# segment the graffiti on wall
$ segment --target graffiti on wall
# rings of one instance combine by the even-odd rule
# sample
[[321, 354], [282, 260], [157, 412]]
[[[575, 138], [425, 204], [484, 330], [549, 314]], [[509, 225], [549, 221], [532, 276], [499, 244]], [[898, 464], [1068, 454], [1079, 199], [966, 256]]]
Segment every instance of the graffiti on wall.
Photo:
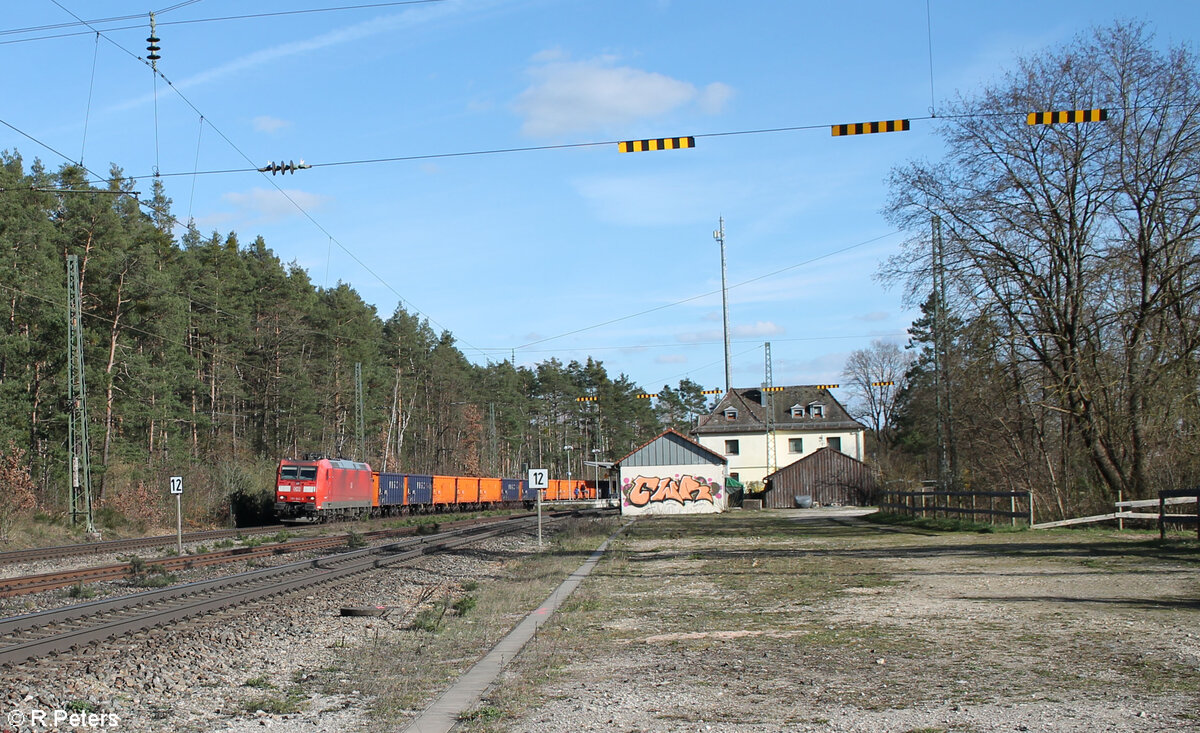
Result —
[[639, 476], [631, 480], [627, 478], [622, 488], [626, 504], [637, 507], [670, 502], [675, 502], [682, 506], [703, 502], [713, 504], [715, 499], [720, 497], [720, 485], [707, 478], [688, 475], [677, 475], [672, 478]]

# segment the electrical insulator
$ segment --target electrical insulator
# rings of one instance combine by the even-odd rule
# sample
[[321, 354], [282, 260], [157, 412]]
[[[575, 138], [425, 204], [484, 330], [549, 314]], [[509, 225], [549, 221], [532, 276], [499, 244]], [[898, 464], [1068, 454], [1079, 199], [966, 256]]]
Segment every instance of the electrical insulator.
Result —
[[313, 166], [306, 164], [302, 159], [298, 164], [291, 161], [287, 163], [278, 163], [270, 162], [267, 166], [256, 169], [260, 172], [270, 172], [272, 175], [286, 173], [293, 173], [297, 170], [309, 169]]
[[160, 39], [154, 36], [151, 36], [146, 39], [149, 44], [147, 50], [150, 52], [147, 58], [152, 61], [157, 61], [162, 57], [156, 53], [162, 49], [156, 44], [160, 42]]

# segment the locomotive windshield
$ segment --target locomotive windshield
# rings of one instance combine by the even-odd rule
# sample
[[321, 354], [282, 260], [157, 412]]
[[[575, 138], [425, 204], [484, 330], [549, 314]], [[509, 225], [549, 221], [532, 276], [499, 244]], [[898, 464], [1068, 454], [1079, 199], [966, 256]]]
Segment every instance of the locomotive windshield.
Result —
[[295, 480], [317, 480], [317, 466], [311, 466], [284, 465], [280, 467], [280, 479]]

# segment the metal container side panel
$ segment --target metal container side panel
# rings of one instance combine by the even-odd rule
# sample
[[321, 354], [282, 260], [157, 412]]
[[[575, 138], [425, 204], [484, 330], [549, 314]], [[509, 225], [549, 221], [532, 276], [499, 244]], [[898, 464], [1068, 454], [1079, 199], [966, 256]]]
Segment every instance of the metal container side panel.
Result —
[[479, 502], [479, 479], [474, 477], [455, 477], [455, 502], [459, 504], [473, 504]]
[[377, 473], [378, 489], [378, 505], [389, 506], [396, 506], [404, 504], [405, 482], [406, 475], [397, 473]]
[[428, 475], [408, 475], [406, 480], [407, 488], [407, 503], [410, 505], [429, 505], [433, 503], [433, 477]]
[[519, 501], [521, 498], [521, 482], [516, 479], [501, 479], [501, 500], [506, 502]]
[[438, 476], [436, 475], [432, 477], [432, 503], [435, 505], [447, 505], [452, 504], [456, 501], [457, 495], [457, 487], [456, 477], [450, 476]]
[[520, 493], [522, 500], [532, 502], [537, 500], [538, 491], [529, 486], [527, 480], [519, 480]]
[[502, 483], [501, 479], [485, 478], [479, 479], [479, 501], [482, 503], [495, 503], [501, 501], [502, 497]]

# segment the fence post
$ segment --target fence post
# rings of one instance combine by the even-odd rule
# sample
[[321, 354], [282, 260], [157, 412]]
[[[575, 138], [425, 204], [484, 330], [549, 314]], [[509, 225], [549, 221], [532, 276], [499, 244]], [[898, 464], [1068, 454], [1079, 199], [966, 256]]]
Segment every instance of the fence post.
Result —
[[1034, 521], [1034, 501], [1032, 489], [1028, 491], [1029, 511], [1029, 527], [1032, 528]]
[[[1125, 509], [1120, 504], [1123, 500], [1123, 491], [1120, 489], [1118, 489], [1118, 504], [1115, 508], [1117, 514], [1119, 514]], [[1123, 517], [1118, 516], [1118, 529], [1123, 531], [1124, 527]]]
[[1164, 519], [1165, 507], [1165, 501], [1161, 491], [1159, 493], [1159, 516], [1158, 520], [1160, 532], [1160, 540], [1165, 540], [1165, 523]]
[[1015, 527], [1016, 523], [1016, 495], [1014, 491], [1010, 496], [1010, 514], [1011, 526]]

